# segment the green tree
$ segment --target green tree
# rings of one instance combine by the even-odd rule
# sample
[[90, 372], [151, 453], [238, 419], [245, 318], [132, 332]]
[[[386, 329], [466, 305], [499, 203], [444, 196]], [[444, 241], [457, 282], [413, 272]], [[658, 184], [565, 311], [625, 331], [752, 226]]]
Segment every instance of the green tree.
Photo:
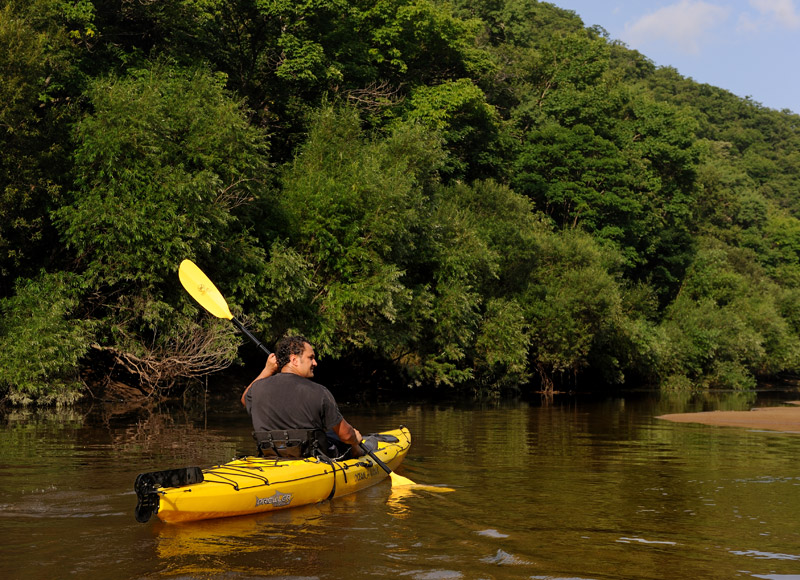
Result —
[[[313, 337], [322, 354], [352, 360], [373, 359], [379, 366], [389, 363], [399, 369], [411, 384], [464, 385], [477, 381], [484, 385], [515, 385], [528, 377], [528, 362], [519, 349], [527, 350], [528, 327], [515, 298], [524, 284], [520, 279], [528, 249], [515, 247], [517, 240], [531, 241], [535, 229], [545, 227], [532, 216], [529, 200], [489, 181], [474, 187], [463, 184], [439, 186], [436, 175], [445, 158], [436, 136], [416, 124], [399, 125], [389, 137], [366, 136], [354, 109], [322, 109], [314, 124], [308, 142], [283, 179], [281, 205], [285, 211], [288, 241], [299, 253], [298, 271], [314, 272], [304, 300], [309, 307], [280, 312]], [[483, 292], [496, 292], [498, 297], [486, 302]]]
[[[173, 337], [187, 324], [179, 311], [192, 312], [176, 299], [184, 294], [177, 287], [176, 267], [187, 256], [212, 266], [208, 270], [216, 279], [233, 280], [230, 287], [234, 304], [257, 295], [261, 289], [253, 286], [245, 272], [262, 269], [264, 251], [252, 229], [265, 218], [269, 175], [264, 156], [266, 144], [263, 134], [248, 125], [244, 112], [223, 90], [224, 78], [201, 69], [185, 70], [161, 63], [122, 78], [113, 77], [96, 80], [89, 93], [94, 112], [83, 119], [76, 129], [75, 168], [76, 182], [72, 203], [55, 212], [57, 223], [67, 247], [74, 253], [86, 299], [85, 309], [103, 323], [99, 333], [100, 344], [126, 360], [147, 361], [157, 357], [168, 360]], [[220, 348], [221, 358], [229, 358], [229, 349]]]
[[97, 49], [113, 67], [165, 55], [188, 67], [204, 63], [228, 76], [228, 87], [245, 98], [258, 124], [270, 128], [273, 135], [273, 156], [281, 161], [290, 160], [296, 147], [306, 138], [306, 117], [328, 97], [334, 96], [370, 112], [378, 123], [393, 116], [391, 110], [412, 87], [466, 77], [479, 63], [481, 54], [473, 45], [478, 23], [455, 18], [448, 6], [427, 0], [394, 0], [362, 1], [326, 0], [303, 2], [248, 0], [167, 1], [100, 6], [98, 10], [99, 43]]
[[0, 325], [0, 393], [13, 404], [70, 404], [84, 395], [84, 386], [79, 375], [79, 363], [90, 347], [95, 323], [75, 316], [80, 307], [79, 292], [75, 276], [61, 273], [53, 274], [42, 273], [34, 279], [20, 281], [14, 296], [0, 300], [0, 311], [3, 315]]
[[512, 185], [519, 191], [529, 196], [563, 228], [579, 227], [601, 239], [611, 241], [623, 252], [630, 278], [651, 282], [662, 294], [662, 303], [666, 304], [676, 290], [693, 251], [691, 237], [694, 215], [696, 153], [693, 148], [692, 127], [684, 112], [646, 102], [631, 100], [625, 105], [615, 124], [606, 118], [597, 129], [582, 123], [566, 126], [560, 122], [549, 122], [527, 132], [515, 161]]
[[469, 181], [503, 173], [503, 154], [505, 138], [504, 128], [494, 108], [487, 103], [483, 91], [467, 78], [446, 82], [433, 86], [421, 86], [409, 96], [403, 116], [403, 122], [420, 123], [429, 130], [441, 135], [450, 154], [441, 173], [452, 179], [465, 179]]
[[57, 243], [48, 212], [60, 203], [62, 189], [69, 174], [68, 151], [69, 133], [68, 124], [72, 118], [71, 100], [78, 96], [73, 87], [76, 75], [71, 60], [79, 53], [78, 40], [81, 36], [67, 24], [77, 25], [69, 15], [90, 12], [86, 2], [68, 3], [56, 0], [35, 0], [31, 2], [4, 1], [0, 7], [0, 154], [0, 297], [11, 294], [16, 277], [34, 277], [43, 264], [52, 260]]
[[268, 175], [264, 161], [265, 143], [263, 135], [249, 126], [238, 104], [225, 95], [223, 88], [225, 79], [200, 70], [185, 71], [157, 63], [153, 68], [134, 71], [129, 77], [97, 80], [89, 94], [95, 111], [77, 126], [75, 159], [77, 189], [73, 194], [74, 202], [58, 211], [58, 222], [67, 243], [80, 257], [85, 267], [83, 275], [88, 286], [99, 287], [134, 281], [146, 286], [156, 284], [186, 256], [238, 255], [242, 251], [251, 252], [238, 236], [246, 227], [236, 218], [254, 197], [264, 190]]
[[[590, 236], [577, 230], [564, 231], [541, 238], [536, 266], [531, 273], [532, 282], [522, 304], [532, 331], [531, 357], [545, 390], [552, 390], [555, 385], [574, 382], [580, 374], [589, 368], [593, 350], [602, 342], [607, 334], [617, 332], [623, 318], [621, 289], [614, 273], [619, 268], [619, 257], [612, 251], [604, 250]], [[606, 376], [619, 373], [619, 369], [605, 369]]]
[[434, 263], [429, 269], [442, 271], [442, 287], [447, 288], [457, 282], [474, 291], [471, 300], [461, 299], [463, 304], [470, 304], [475, 314], [467, 319], [468, 324], [459, 328], [453, 338], [462, 337], [465, 366], [471, 369], [470, 384], [482, 393], [498, 393], [505, 389], [521, 388], [532, 377], [529, 353], [531, 341], [531, 327], [521, 302], [532, 281], [531, 270], [536, 262], [540, 237], [549, 234], [551, 228], [544, 217], [535, 212], [529, 199], [494, 181], [486, 180], [467, 184], [454, 184], [437, 191], [438, 206], [449, 208], [447, 212], [433, 214], [434, 219], [428, 229], [441, 235], [447, 231], [443, 224], [462, 224], [457, 229], [451, 226], [452, 235], [442, 235], [436, 249]]
[[455, 0], [452, 4], [456, 7], [457, 13], [463, 17], [472, 16], [480, 18], [484, 24], [488, 41], [492, 44], [510, 44], [521, 47], [535, 47], [547, 42], [551, 36], [580, 31], [583, 27], [581, 20], [574, 12], [557, 8], [551, 4], [543, 2], [531, 2], [524, 0], [490, 0], [482, 2], [471, 0]]
[[660, 349], [660, 365], [663, 382], [667, 385], [690, 383], [696, 387], [754, 388], [757, 378], [787, 371], [795, 371], [800, 363], [800, 341], [789, 320], [784, 317], [788, 303], [778, 286], [767, 277], [751, 251], [733, 248], [714, 240], [706, 239], [689, 271], [680, 295], [668, 309], [662, 325], [664, 342]]
[[283, 177], [280, 204], [285, 217], [285, 236], [314, 276], [303, 310], [289, 314], [297, 319], [295, 325], [307, 328], [322, 352], [336, 356], [353, 349], [375, 350], [392, 349], [404, 324], [395, 323], [412, 301], [411, 293], [403, 282], [403, 265], [415, 250], [415, 228], [424, 206], [424, 190], [441, 160], [441, 152], [435, 139], [414, 128], [402, 129], [386, 139], [369, 140], [361, 131], [358, 115], [353, 109], [336, 110], [328, 106], [319, 113], [310, 133], [308, 141]]

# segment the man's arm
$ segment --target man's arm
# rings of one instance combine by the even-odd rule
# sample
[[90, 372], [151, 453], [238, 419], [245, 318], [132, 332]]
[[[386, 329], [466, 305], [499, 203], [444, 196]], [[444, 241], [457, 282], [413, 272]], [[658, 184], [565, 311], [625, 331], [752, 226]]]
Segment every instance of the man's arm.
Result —
[[245, 396], [255, 382], [261, 379], [271, 376], [277, 372], [277, 362], [275, 353], [271, 353], [268, 357], [264, 368], [258, 376], [250, 383], [241, 396], [241, 402], [243, 406], [246, 406]]
[[351, 425], [343, 418], [338, 424], [333, 427], [333, 430], [342, 442], [352, 445], [351, 446], [355, 458], [364, 454], [359, 445], [362, 439], [360, 432]]

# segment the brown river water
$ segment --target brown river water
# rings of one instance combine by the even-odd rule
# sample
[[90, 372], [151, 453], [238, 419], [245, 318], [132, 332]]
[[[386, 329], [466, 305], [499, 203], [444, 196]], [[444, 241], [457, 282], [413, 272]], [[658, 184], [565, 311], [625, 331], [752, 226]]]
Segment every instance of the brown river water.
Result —
[[192, 405], [190, 409], [127, 410], [101, 405], [84, 410], [6, 411], [0, 420], [0, 575], [6, 579], [90, 578], [94, 579], [277, 579], [404, 578], [415, 580], [476, 579], [800, 579], [800, 434], [666, 422], [655, 417], [667, 413], [721, 409], [742, 410], [800, 399], [797, 391], [772, 393], [681, 396], [645, 392], [605, 397], [556, 396], [553, 400], [488, 404], [398, 403], [371, 408], [342, 405], [346, 417], [364, 433], [406, 425], [412, 431], [413, 445], [399, 473], [420, 483], [451, 486], [455, 492], [442, 494], [419, 491], [397, 497], [387, 480], [363, 492], [315, 505], [258, 515], [183, 524], [165, 524], [154, 518], [145, 525], [135, 522], [133, 483], [137, 473], [193, 465], [208, 467], [252, 450], [249, 419], [234, 401]]

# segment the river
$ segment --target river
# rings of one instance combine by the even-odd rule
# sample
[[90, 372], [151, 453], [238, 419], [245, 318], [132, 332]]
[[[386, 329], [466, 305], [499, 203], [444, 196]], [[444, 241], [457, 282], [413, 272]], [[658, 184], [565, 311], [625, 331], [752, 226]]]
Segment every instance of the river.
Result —
[[406, 578], [414, 580], [475, 579], [744, 579], [800, 580], [800, 434], [671, 423], [655, 418], [664, 413], [720, 409], [741, 410], [800, 398], [798, 392], [681, 396], [642, 392], [611, 396], [562, 395], [550, 401], [508, 401], [491, 404], [397, 403], [373, 408], [342, 406], [346, 417], [364, 433], [407, 425], [413, 434], [413, 445], [399, 473], [418, 482], [456, 488], [452, 493], [393, 494], [388, 480], [363, 492], [316, 505], [258, 515], [185, 524], [165, 524], [154, 518], [145, 525], [135, 522], [133, 483], [137, 473], [175, 467], [216, 465], [253, 449], [248, 418], [235, 402], [217, 401], [178, 408], [128, 409], [106, 405], [80, 410], [6, 411], [0, 421], [0, 560], [4, 579], [90, 578], [94, 580], [175, 578], [270, 579]]

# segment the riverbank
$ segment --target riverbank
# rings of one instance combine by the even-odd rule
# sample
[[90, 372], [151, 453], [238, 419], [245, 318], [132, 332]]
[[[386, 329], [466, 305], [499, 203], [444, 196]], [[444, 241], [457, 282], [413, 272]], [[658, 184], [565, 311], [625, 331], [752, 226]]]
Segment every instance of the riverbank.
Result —
[[754, 408], [749, 411], [717, 411], [690, 413], [669, 414], [658, 416], [657, 418], [680, 423], [697, 423], [714, 426], [742, 427], [752, 429], [761, 429], [792, 432], [800, 433], [800, 400], [788, 403], [795, 406]]

